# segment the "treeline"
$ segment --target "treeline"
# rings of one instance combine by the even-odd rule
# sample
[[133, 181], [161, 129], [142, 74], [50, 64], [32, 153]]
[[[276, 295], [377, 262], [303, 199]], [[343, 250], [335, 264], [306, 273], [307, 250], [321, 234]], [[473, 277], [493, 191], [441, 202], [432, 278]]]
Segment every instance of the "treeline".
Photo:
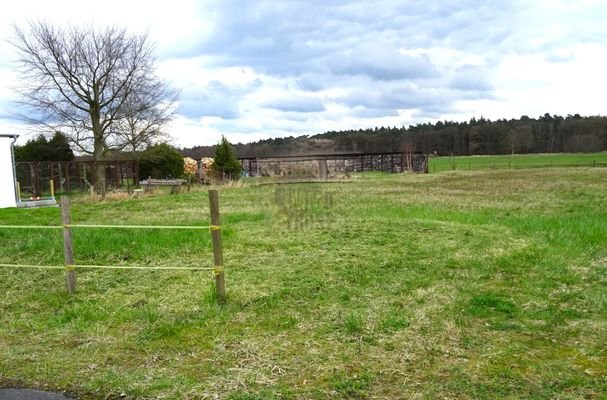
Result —
[[[331, 131], [311, 136], [288, 137], [262, 140], [246, 144], [238, 143], [234, 147], [239, 158], [290, 155], [344, 153], [369, 153], [414, 151], [444, 155], [470, 155], [579, 152], [595, 152], [607, 150], [607, 117], [597, 116], [582, 117], [578, 114], [565, 116], [545, 114], [537, 119], [524, 116], [518, 119], [492, 121], [484, 118], [474, 118], [466, 122], [443, 121], [413, 125], [408, 127], [378, 127], [366, 129], [339, 131]], [[182, 154], [195, 158], [213, 155], [214, 146], [198, 146], [183, 149]]]
[[[537, 118], [522, 117], [518, 119], [492, 121], [484, 118], [474, 118], [466, 122], [443, 121], [413, 125], [408, 127], [378, 127], [365, 129], [327, 132], [310, 136], [274, 138], [245, 144], [241, 143], [233, 145], [238, 158], [343, 153], [374, 153], [411, 151], [443, 155], [471, 155], [580, 152], [595, 152], [607, 150], [607, 117], [597, 116], [583, 117], [577, 114], [564, 117], [556, 115], [545, 114]], [[48, 140], [42, 134], [23, 145], [15, 147], [15, 161], [41, 161], [74, 160], [74, 155], [64, 134], [57, 132]], [[214, 156], [216, 146], [198, 146], [179, 150], [182, 154], [197, 159]], [[127, 153], [114, 151], [107, 155], [108, 160], [139, 158], [140, 154]]]

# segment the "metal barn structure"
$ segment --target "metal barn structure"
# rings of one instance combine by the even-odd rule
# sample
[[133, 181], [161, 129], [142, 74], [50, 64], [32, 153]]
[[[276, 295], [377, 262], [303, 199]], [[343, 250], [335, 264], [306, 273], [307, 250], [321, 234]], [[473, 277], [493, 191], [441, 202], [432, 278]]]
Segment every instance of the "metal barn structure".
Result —
[[407, 172], [415, 172], [428, 173], [428, 158], [426, 154], [409, 152], [409, 153], [361, 153], [319, 155], [267, 157], [245, 158], [240, 159], [243, 171], [247, 176], [277, 177], [287, 179], [315, 179], [322, 180], [343, 178], [354, 172], [382, 171], [392, 173]]

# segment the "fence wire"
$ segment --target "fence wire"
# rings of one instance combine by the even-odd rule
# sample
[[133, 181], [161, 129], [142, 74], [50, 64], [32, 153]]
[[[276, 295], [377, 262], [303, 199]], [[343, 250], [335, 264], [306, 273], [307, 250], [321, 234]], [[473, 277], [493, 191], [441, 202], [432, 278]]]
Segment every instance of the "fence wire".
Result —
[[0, 229], [4, 228], [9, 229], [52, 229], [75, 228], [104, 228], [127, 229], [156, 229], [179, 230], [220, 230], [220, 226], [213, 225], [201, 226], [188, 226], [184, 225], [180, 226], [168, 226], [146, 225], [105, 225], [83, 224], [67, 224], [63, 225], [0, 225]]

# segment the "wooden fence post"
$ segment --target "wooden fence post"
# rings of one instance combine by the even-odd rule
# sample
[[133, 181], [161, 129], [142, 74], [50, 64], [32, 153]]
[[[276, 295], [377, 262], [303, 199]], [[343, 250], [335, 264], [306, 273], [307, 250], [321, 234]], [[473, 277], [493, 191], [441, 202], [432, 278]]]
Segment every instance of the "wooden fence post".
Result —
[[224, 304], [226, 301], [224, 272], [221, 235], [221, 231], [219, 207], [218, 194], [217, 190], [209, 190], [209, 196], [211, 219], [211, 228], [212, 244], [214, 260], [214, 265], [213, 269], [215, 278], [217, 299], [220, 304]]
[[70, 204], [68, 196], [61, 196], [61, 213], [63, 228], [64, 250], [64, 257], [66, 269], [66, 282], [68, 293], [72, 296], [76, 290], [76, 276], [74, 268], [73, 244], [72, 239], [71, 230], [69, 226], [71, 223]]
[[325, 159], [319, 159], [318, 161], [317, 159], [319, 170], [319, 180], [322, 181], [326, 181], [328, 178], [328, 171], [327, 160]]

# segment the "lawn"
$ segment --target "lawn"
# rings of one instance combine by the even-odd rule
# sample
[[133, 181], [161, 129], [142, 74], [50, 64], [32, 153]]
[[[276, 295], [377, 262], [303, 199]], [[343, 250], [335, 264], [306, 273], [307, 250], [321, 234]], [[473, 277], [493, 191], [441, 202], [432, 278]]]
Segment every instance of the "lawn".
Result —
[[598, 153], [582, 153], [528, 154], [500, 155], [483, 156], [431, 157], [429, 161], [429, 172], [436, 172], [458, 170], [505, 169], [520, 169], [535, 168], [558, 167], [607, 167], [607, 152], [602, 152]]
[[[351, 183], [256, 185], [252, 181], [220, 190], [228, 305], [217, 306], [210, 271], [78, 270], [78, 293], [70, 298], [65, 291], [63, 270], [0, 269], [0, 386], [21, 386], [67, 390], [80, 398], [261, 399], [389, 398], [516, 399], [607, 399], [607, 168], [576, 167], [442, 172], [425, 175], [371, 173], [355, 176]], [[77, 264], [121, 265], [212, 266], [210, 235], [202, 231], [74, 230], [75, 254]], [[73, 223], [209, 225], [207, 192], [202, 189], [184, 194], [98, 202], [73, 198]], [[0, 263], [60, 265], [63, 261], [61, 231], [0, 230]], [[59, 224], [59, 209], [0, 210], [0, 224]]]

